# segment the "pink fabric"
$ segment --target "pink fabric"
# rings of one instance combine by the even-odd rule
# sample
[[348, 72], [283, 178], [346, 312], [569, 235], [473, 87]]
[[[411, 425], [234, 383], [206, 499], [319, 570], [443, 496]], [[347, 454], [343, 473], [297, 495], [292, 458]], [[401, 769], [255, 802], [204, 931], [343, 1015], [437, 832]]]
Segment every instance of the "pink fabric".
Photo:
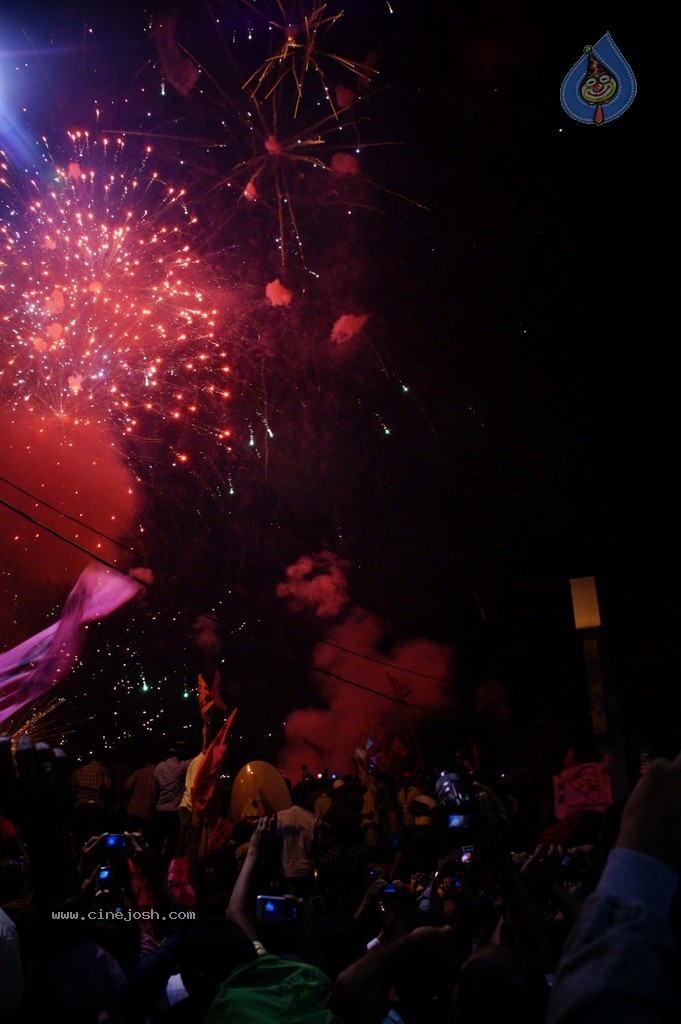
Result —
[[65, 676], [71, 669], [84, 644], [86, 624], [105, 617], [139, 593], [143, 585], [139, 581], [98, 564], [91, 563], [81, 574], [67, 598], [60, 619], [35, 636], [0, 656], [0, 722], [7, 720], [27, 704], [34, 702]]

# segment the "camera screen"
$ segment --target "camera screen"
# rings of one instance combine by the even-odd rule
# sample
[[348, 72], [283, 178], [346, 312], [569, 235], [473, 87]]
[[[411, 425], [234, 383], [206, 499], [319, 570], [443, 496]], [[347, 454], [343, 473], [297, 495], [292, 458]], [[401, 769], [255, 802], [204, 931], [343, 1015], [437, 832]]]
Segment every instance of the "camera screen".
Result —
[[465, 815], [450, 814], [448, 817], [448, 828], [460, 828], [464, 827], [465, 821]]
[[284, 899], [283, 897], [269, 896], [261, 896], [256, 897], [256, 918], [262, 920], [280, 920], [287, 921], [296, 919], [298, 914], [298, 907], [293, 901]]
[[128, 837], [123, 834], [110, 834], [106, 836], [105, 845], [108, 847], [127, 847], [128, 843]]

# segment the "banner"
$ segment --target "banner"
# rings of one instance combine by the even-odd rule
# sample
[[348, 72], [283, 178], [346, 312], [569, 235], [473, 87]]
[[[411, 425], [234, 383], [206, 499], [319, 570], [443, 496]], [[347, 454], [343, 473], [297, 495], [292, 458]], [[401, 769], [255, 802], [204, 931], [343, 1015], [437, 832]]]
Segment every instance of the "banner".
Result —
[[553, 777], [554, 797], [554, 812], [557, 819], [561, 820], [578, 811], [586, 810], [603, 811], [612, 803], [611, 781], [607, 762], [591, 762], [574, 766]]

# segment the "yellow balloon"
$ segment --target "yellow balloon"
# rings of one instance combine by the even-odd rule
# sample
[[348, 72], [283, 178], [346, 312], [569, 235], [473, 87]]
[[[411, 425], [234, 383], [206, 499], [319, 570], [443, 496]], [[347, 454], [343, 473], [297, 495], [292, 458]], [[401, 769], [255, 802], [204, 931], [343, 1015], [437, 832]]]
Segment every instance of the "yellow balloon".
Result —
[[246, 817], [259, 816], [265, 813], [271, 813], [291, 807], [292, 803], [289, 790], [284, 777], [271, 763], [256, 760], [248, 763], [240, 770], [234, 780], [231, 795], [231, 811], [233, 823], [237, 823]]

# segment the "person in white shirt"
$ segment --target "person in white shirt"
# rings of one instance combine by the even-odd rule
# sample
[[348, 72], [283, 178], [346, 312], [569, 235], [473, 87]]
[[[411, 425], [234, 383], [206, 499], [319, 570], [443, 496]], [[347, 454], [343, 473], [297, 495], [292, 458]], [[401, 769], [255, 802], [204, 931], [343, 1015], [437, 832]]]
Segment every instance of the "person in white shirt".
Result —
[[314, 888], [314, 877], [317, 855], [317, 831], [320, 821], [309, 808], [309, 794], [306, 785], [302, 782], [291, 789], [292, 807], [276, 812], [276, 834], [281, 844], [281, 863], [280, 874], [283, 892], [307, 899], [312, 896]]

